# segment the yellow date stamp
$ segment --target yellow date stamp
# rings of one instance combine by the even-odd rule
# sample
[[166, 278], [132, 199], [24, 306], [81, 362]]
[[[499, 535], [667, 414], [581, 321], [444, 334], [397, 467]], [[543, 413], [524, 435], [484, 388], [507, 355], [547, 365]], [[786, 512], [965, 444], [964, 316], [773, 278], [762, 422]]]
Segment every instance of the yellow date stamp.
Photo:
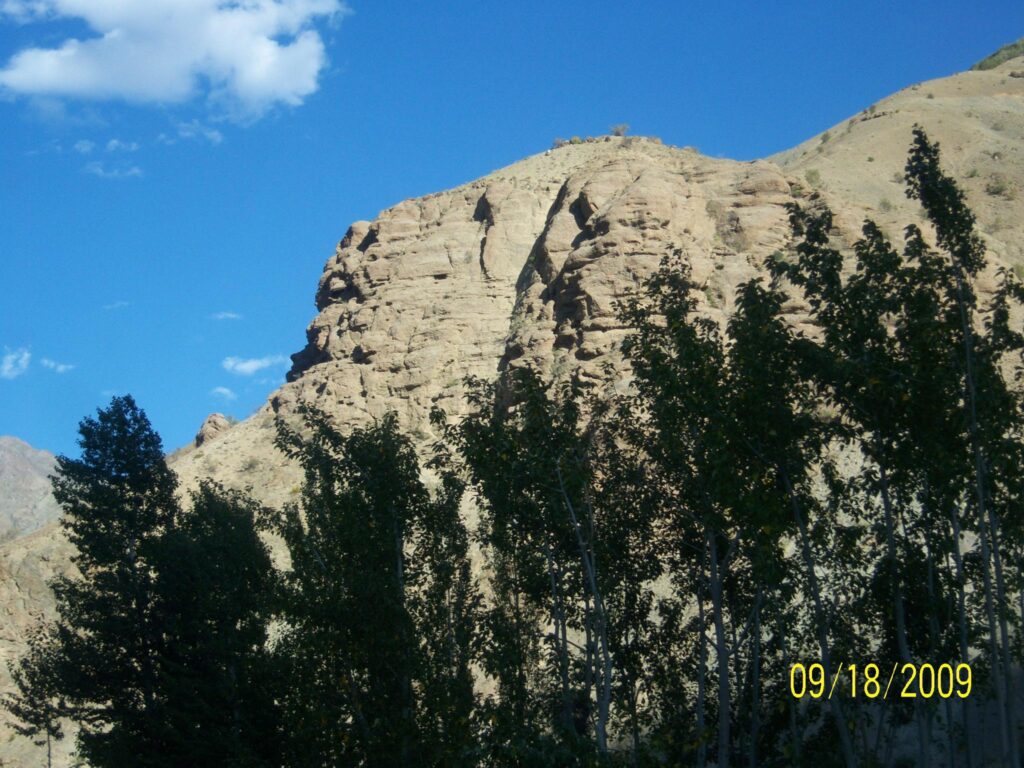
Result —
[[840, 663], [834, 672], [828, 673], [821, 663], [802, 664], [798, 663], [790, 665], [790, 693], [795, 698], [830, 699], [837, 695], [851, 698], [874, 699], [903, 698], [944, 699], [956, 698], [965, 699], [970, 695], [973, 683], [972, 668], [967, 664], [897, 663], [886, 669], [875, 663], [859, 664]]

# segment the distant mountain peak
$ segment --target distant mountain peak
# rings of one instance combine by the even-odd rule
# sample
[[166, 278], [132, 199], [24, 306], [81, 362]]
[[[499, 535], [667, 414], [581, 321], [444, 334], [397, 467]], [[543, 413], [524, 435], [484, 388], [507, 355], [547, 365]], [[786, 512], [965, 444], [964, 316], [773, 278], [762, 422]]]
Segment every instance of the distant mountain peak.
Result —
[[29, 533], [58, 518], [61, 509], [52, 495], [49, 477], [55, 467], [55, 457], [49, 452], [36, 449], [21, 439], [13, 436], [0, 436], [0, 541], [6, 541]]

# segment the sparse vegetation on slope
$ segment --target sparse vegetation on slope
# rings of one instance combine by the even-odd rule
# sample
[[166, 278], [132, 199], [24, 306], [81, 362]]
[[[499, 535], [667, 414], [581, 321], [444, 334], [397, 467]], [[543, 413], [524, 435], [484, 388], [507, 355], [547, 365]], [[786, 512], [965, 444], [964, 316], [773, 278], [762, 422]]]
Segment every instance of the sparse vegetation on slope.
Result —
[[972, 71], [982, 71], [992, 69], [1011, 59], [1024, 56], [1024, 37], [1014, 42], [1006, 45], [1002, 47], [992, 54], [971, 67]]

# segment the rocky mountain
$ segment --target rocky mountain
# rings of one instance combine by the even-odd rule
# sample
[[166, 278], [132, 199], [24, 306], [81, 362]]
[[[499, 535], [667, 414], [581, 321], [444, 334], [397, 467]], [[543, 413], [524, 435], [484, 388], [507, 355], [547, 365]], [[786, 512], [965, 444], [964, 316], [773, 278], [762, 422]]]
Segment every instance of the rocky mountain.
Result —
[[[425, 444], [433, 437], [427, 416], [434, 404], [456, 414], [463, 410], [462, 381], [467, 376], [494, 377], [511, 366], [534, 365], [555, 379], [576, 371], [611, 388], [626, 386], [629, 376], [616, 346], [627, 331], [616, 319], [615, 307], [668, 253], [681, 252], [705, 287], [699, 307], [710, 316], [723, 318], [734, 306], [736, 285], [762, 270], [766, 258], [789, 243], [786, 203], [827, 204], [835, 211], [836, 241], [852, 245], [866, 216], [874, 218], [897, 241], [905, 223], [922, 221], [920, 208], [904, 197], [901, 177], [913, 125], [920, 124], [942, 145], [944, 163], [962, 182], [993, 258], [980, 287], [991, 288], [997, 267], [1024, 268], [1024, 59], [1018, 56], [995, 67], [910, 86], [785, 153], [751, 162], [709, 158], [690, 148], [671, 147], [651, 138], [604, 137], [545, 151], [455, 189], [400, 203], [370, 221], [353, 222], [327, 263], [316, 290], [316, 312], [285, 384], [249, 419], [227, 429], [208, 421], [200, 441], [174, 455], [172, 463], [187, 490], [205, 476], [255, 492], [265, 503], [280, 504], [297, 494], [301, 475], [273, 446], [275, 416], [294, 420], [298, 404], [311, 401], [344, 424], [355, 424], [396, 410], [403, 426]], [[52, 609], [43, 579], [67, 567], [67, 546], [52, 526], [0, 548], [0, 663], [14, 656], [31, 621]], [[0, 732], [0, 756], [17, 766], [14, 749]], [[805, 308], [795, 300], [787, 309], [800, 324]]]
[[55, 466], [55, 456], [45, 451], [37, 450], [15, 437], [0, 436], [0, 541], [7, 541], [35, 530], [57, 519], [60, 509], [51, 493], [49, 477]]
[[[55, 523], [61, 511], [51, 492], [49, 477], [55, 467], [55, 457], [50, 453], [36, 449], [18, 438], [3, 435], [0, 439], [0, 539], [3, 543], [0, 547], [0, 691], [7, 691], [10, 683], [7, 664], [20, 656], [27, 633], [40, 618], [52, 616], [53, 601], [46, 584], [52, 577], [69, 569], [70, 549]], [[38, 749], [29, 740], [18, 738], [5, 726], [0, 732], [0, 763], [13, 766], [38, 764]], [[67, 761], [72, 744], [59, 745], [56, 753], [59, 761]]]

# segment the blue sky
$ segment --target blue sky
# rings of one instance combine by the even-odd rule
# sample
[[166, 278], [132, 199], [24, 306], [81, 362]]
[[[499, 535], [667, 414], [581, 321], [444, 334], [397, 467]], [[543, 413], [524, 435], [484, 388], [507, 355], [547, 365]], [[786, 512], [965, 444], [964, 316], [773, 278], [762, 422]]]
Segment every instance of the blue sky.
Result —
[[133, 393], [171, 449], [185, 444], [210, 411], [248, 416], [284, 378], [288, 355], [302, 348], [320, 269], [349, 225], [403, 199], [458, 185], [548, 147], [555, 137], [602, 134], [614, 123], [716, 156], [750, 159], [788, 148], [906, 85], [960, 71], [1024, 33], [1024, 2], [1002, 2], [603, 2], [433, 3], [297, 0], [0, 0], [0, 434], [13, 434], [50, 451], [75, 454], [77, 421], [118, 393]]

